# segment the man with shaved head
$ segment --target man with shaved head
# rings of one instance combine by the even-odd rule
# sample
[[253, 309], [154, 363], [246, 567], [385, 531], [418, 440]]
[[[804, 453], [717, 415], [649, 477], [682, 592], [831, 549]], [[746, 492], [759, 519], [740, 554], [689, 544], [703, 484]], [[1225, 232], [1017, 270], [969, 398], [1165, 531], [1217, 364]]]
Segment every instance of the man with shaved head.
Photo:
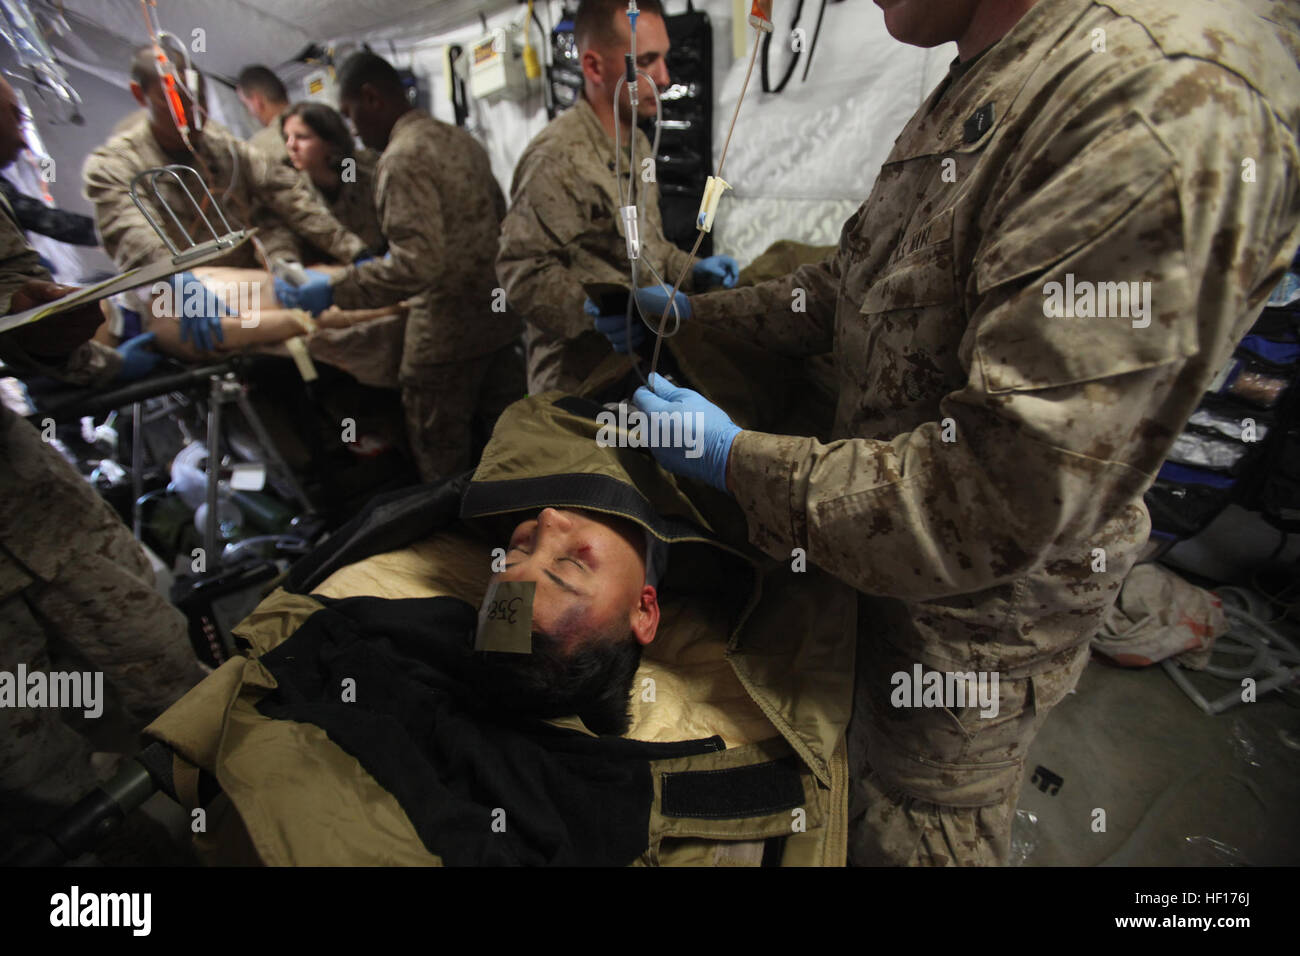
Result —
[[262, 127], [248, 139], [248, 143], [266, 153], [278, 162], [288, 163], [288, 155], [281, 127], [281, 118], [289, 106], [287, 91], [282, 81], [269, 68], [259, 65], [250, 65], [241, 70], [236, 83], [236, 93], [242, 104]]
[[[665, 91], [671, 83], [665, 60], [671, 44], [658, 0], [641, 2], [637, 31], [637, 108], [634, 116], [625, 84], [615, 105], [614, 91], [625, 71], [624, 56], [630, 51], [631, 29], [624, 0], [582, 0], [575, 18], [575, 33], [585, 86], [575, 105], [550, 123], [526, 148], [515, 169], [510, 210], [504, 221], [496, 271], [510, 303], [525, 317], [529, 391], [533, 394], [553, 388], [574, 391], [610, 352], [610, 345], [594, 329], [584, 309], [584, 283], [629, 284], [630, 266], [619, 210], [621, 192], [626, 195], [635, 185], [642, 216], [639, 228], [642, 285], [651, 283], [653, 268], [671, 285], [686, 265], [686, 290], [702, 291], [717, 284], [734, 284], [737, 272], [735, 260], [720, 255], [696, 262], [664, 238], [657, 183], [640, 169], [628, 170], [628, 137], [635, 136], [637, 161], [651, 157], [651, 142], [634, 124], [656, 115], [653, 87]], [[622, 145], [614, 143], [616, 109], [620, 120]], [[616, 148], [621, 156], [620, 180], [615, 178]]]

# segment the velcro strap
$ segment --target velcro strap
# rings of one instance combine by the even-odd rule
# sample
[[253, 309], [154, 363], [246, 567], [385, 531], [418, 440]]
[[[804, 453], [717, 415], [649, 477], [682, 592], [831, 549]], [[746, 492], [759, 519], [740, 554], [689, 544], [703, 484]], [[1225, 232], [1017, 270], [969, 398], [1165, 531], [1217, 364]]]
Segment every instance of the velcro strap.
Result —
[[801, 806], [805, 800], [803, 784], [794, 757], [737, 768], [663, 773], [661, 811], [665, 817], [687, 817], [715, 819], [757, 817]]

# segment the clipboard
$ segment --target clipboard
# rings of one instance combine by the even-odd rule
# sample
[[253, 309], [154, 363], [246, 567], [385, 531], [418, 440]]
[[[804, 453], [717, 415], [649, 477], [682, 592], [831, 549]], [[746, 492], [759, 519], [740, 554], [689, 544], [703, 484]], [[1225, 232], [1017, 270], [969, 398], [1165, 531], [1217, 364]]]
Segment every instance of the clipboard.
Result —
[[151, 284], [196, 266], [200, 266], [226, 255], [250, 239], [250, 233], [242, 232], [223, 237], [231, 241], [204, 251], [194, 256], [184, 256], [180, 262], [170, 258], [136, 268], [97, 283], [79, 288], [70, 294], [19, 313], [0, 316], [0, 334], [33, 322], [74, 310], [120, 293]]
[[[22, 326], [77, 309], [117, 294], [157, 282], [179, 272], [205, 264], [226, 255], [252, 237], [254, 230], [233, 230], [202, 177], [192, 167], [177, 164], [146, 169], [134, 177], [130, 185], [130, 195], [134, 203], [171, 252], [171, 257], [130, 270], [89, 286], [83, 287], [63, 297], [22, 312], [0, 317], [0, 334]], [[201, 243], [197, 243], [158, 189], [157, 180], [166, 176], [176, 181], [212, 237]], [[183, 248], [177, 245], [141, 201], [138, 191], [141, 182], [147, 182], [156, 200], [186, 238], [188, 245]], [[224, 231], [219, 232], [185, 182], [184, 174], [192, 176], [202, 188]]]

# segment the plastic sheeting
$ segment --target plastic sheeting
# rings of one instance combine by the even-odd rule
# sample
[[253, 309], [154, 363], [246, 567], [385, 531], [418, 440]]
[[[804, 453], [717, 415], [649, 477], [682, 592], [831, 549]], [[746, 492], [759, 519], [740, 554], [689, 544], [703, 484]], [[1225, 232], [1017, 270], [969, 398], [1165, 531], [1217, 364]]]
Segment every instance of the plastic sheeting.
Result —
[[[929, 51], [899, 43], [886, 32], [881, 11], [871, 3], [828, 4], [808, 80], [802, 83], [803, 62], [782, 94], [762, 94], [756, 67], [722, 174], [735, 190], [724, 198], [714, 230], [717, 251], [728, 253], [746, 263], [777, 239], [793, 239], [814, 245], [836, 244], [842, 224], [868, 196], [881, 166], [905, 124], [945, 74], [957, 51], [952, 43]], [[742, 86], [747, 62], [737, 60], [717, 88], [715, 161]], [[779, 0], [773, 11], [779, 39], [790, 21]], [[815, 19], [806, 8], [801, 24], [810, 31]]]

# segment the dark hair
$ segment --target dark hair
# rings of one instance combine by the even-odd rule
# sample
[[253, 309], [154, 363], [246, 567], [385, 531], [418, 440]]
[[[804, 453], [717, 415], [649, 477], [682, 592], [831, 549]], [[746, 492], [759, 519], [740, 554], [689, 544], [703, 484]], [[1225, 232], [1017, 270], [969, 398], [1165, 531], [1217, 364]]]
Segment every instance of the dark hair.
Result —
[[343, 63], [338, 72], [337, 82], [340, 99], [353, 99], [359, 94], [361, 87], [367, 84], [373, 86], [382, 96], [406, 99], [405, 87], [397, 70], [383, 58], [369, 51], [362, 51], [353, 54]]
[[630, 727], [629, 700], [642, 649], [632, 632], [620, 630], [591, 638], [576, 650], [566, 654], [562, 642], [535, 630], [532, 635], [532, 653], [474, 652], [469, 682], [482, 700], [495, 710], [545, 719], [577, 714], [593, 733], [622, 735]]
[[281, 80], [269, 68], [259, 65], [251, 65], [244, 68], [238, 75], [236, 83], [237, 88], [249, 92], [261, 93], [267, 100], [273, 103], [285, 103], [288, 99], [287, 91]]
[[281, 114], [279, 121], [282, 137], [285, 121], [290, 117], [297, 117], [328, 145], [330, 149], [329, 160], [330, 166], [337, 171], [341, 166], [344, 159], [354, 156], [355, 152], [354, 139], [342, 117], [336, 110], [324, 104], [310, 101], [301, 101], [291, 106]]
[[[627, 5], [626, 0], [581, 0], [574, 22], [574, 36], [579, 50], [594, 46], [604, 46], [612, 43], [619, 37], [615, 27], [615, 17], [626, 14]], [[664, 16], [659, 0], [640, 0], [638, 7], [641, 12]]]
[[[137, 48], [133, 55], [130, 68], [130, 78], [147, 93], [159, 80], [156, 55], [153, 44], [146, 44]], [[160, 44], [176, 69], [179, 79], [184, 83], [183, 69], [185, 64], [189, 62], [187, 54], [170, 35], [160, 39]]]

